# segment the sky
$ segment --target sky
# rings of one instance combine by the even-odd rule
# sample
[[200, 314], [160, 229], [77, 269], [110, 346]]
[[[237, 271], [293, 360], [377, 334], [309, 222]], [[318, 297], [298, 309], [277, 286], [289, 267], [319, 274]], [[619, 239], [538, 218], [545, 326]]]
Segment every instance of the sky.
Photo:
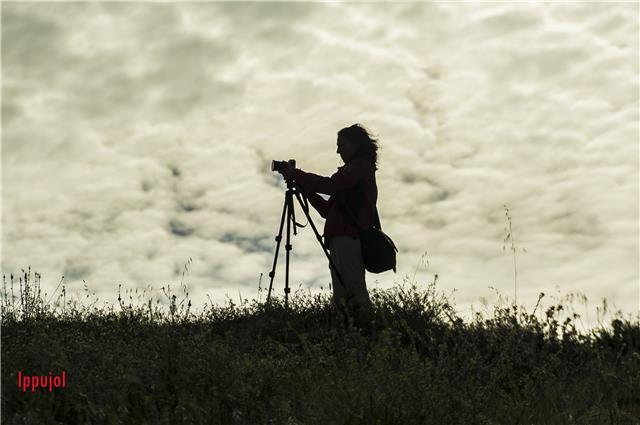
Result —
[[[634, 314], [640, 310], [639, 202], [638, 3], [535, 2], [465, 3], [300, 3], [2, 2], [2, 234], [1, 265], [3, 275], [30, 269], [41, 274], [42, 291], [51, 295], [62, 279], [68, 293], [82, 294], [85, 285], [104, 302], [116, 303], [118, 287], [150, 291], [162, 299], [161, 287], [168, 285], [179, 295], [184, 284], [195, 307], [258, 296], [258, 285], [268, 286], [285, 190], [281, 177], [270, 170], [271, 160], [296, 159], [299, 169], [330, 177], [341, 163], [336, 151], [336, 131], [355, 123], [363, 124], [379, 139], [378, 204], [382, 226], [399, 247], [397, 273], [367, 274], [368, 287], [383, 289], [408, 280], [424, 288], [437, 277], [437, 289], [451, 298], [462, 315], [489, 308], [501, 300], [515, 298], [531, 312], [543, 291], [543, 304], [576, 296], [585, 303], [577, 312], [594, 319], [604, 297], [611, 308]], [[309, 226], [294, 235], [289, 281], [293, 290], [329, 293], [330, 272], [325, 257]], [[273, 294], [283, 294], [285, 260], [279, 256]], [[314, 210], [311, 218], [320, 229], [324, 222]], [[510, 224], [512, 239], [504, 242]]]

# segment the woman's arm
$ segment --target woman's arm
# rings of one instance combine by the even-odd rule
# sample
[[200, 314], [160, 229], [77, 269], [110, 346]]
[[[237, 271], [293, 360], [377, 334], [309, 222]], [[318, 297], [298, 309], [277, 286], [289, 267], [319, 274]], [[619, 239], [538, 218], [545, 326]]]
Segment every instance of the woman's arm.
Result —
[[328, 213], [329, 207], [329, 202], [316, 193], [307, 193], [307, 198], [313, 207], [317, 210], [321, 217], [326, 218]]
[[[316, 193], [305, 186], [299, 182], [296, 182], [299, 190], [308, 200], [311, 204], [318, 212], [322, 217], [326, 219], [328, 213], [329, 207], [329, 202], [325, 200]], [[293, 167], [289, 166], [279, 171], [288, 183], [293, 180], [296, 172], [302, 170], [298, 170]]]
[[330, 177], [325, 177], [310, 173], [305, 172], [299, 169], [293, 170], [293, 177], [307, 192], [315, 192], [333, 195], [343, 190], [355, 186], [360, 179], [364, 177], [364, 171], [358, 161], [353, 162], [342, 167]]

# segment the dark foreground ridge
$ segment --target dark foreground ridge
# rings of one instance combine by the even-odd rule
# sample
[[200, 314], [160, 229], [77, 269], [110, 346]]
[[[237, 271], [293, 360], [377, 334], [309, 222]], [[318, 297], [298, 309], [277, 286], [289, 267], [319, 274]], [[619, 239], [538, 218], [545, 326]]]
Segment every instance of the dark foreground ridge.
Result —
[[[287, 309], [278, 298], [269, 306], [255, 302], [214, 306], [196, 315], [176, 305], [174, 297], [168, 314], [152, 308], [152, 302], [102, 309], [74, 304], [51, 306], [44, 301], [38, 291], [25, 283], [17, 301], [5, 296], [2, 301], [2, 391], [1, 418], [3, 424], [488, 424], [640, 424], [640, 325], [638, 320], [615, 319], [606, 327], [583, 334], [575, 329], [575, 316], [560, 321], [561, 304], [538, 310], [537, 316], [512, 307], [496, 307], [491, 318], [479, 316], [469, 324], [457, 316], [452, 305], [435, 291], [435, 284], [420, 287], [406, 283], [385, 291], [372, 290], [377, 317], [375, 326], [367, 332], [340, 324], [326, 295], [294, 294]], [[54, 375], [66, 372], [66, 387], [23, 392], [18, 386], [18, 371], [25, 375]]]

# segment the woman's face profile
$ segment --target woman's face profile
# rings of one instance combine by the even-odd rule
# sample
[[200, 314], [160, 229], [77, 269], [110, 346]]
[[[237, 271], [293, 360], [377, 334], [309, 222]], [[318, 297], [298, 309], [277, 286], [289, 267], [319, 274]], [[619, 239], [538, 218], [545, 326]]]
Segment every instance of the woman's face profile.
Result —
[[337, 142], [337, 152], [345, 163], [352, 159], [356, 153], [357, 149], [355, 145], [349, 140], [345, 138], [338, 137]]

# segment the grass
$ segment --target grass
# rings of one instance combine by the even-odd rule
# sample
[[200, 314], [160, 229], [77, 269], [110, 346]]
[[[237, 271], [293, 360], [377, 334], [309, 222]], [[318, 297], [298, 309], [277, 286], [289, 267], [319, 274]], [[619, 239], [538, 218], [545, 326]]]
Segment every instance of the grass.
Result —
[[[198, 313], [163, 288], [170, 305], [168, 311], [149, 300], [134, 305], [131, 295], [127, 305], [119, 292], [117, 306], [84, 305], [79, 299], [67, 301], [65, 289], [53, 304], [40, 293], [39, 275], [32, 279], [30, 269], [17, 279], [3, 280], [2, 319], [2, 383], [1, 418], [3, 424], [171, 424], [178, 423], [265, 424], [640, 424], [640, 321], [617, 317], [608, 326], [581, 333], [575, 328], [576, 315], [560, 320], [564, 305], [537, 306], [532, 314], [514, 306], [495, 307], [491, 316], [478, 314], [468, 323], [457, 316], [453, 305], [436, 290], [435, 282], [421, 286], [407, 280], [388, 290], [371, 290], [376, 312], [376, 325], [368, 332], [341, 324], [327, 295], [311, 295], [299, 291], [290, 297], [288, 309], [278, 297], [268, 305], [256, 301], [210, 305]], [[41, 375], [66, 371], [68, 387], [49, 392], [21, 393], [17, 387], [16, 373]], [[8, 291], [19, 284], [19, 296]]]

